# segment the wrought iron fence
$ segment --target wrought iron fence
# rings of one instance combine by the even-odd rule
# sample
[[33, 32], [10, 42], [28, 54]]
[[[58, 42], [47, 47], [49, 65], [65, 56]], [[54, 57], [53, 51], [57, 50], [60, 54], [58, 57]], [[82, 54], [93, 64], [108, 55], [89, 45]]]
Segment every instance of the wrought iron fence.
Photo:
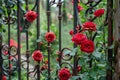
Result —
[[[33, 8], [29, 9], [29, 0], [25, 0], [25, 8], [24, 8], [22, 3], [21, 0], [6, 0], [4, 1], [6, 10], [6, 15], [2, 17], [3, 19], [4, 24], [8, 26], [8, 39], [8, 44], [3, 45], [3, 42], [2, 37], [7, 37], [7, 36], [2, 36], [2, 33], [0, 36], [0, 52], [1, 50], [0, 57], [0, 80], [2, 80], [3, 75], [4, 75], [8, 76], [8, 80], [13, 80], [11, 74], [13, 73], [11, 72], [17, 71], [18, 75], [18, 79], [16, 80], [22, 80], [21, 77], [22, 77], [21, 74], [22, 69], [26, 70], [26, 79], [29, 80], [30, 80], [31, 74], [32, 73], [34, 73], [33, 80], [41, 80], [41, 76], [40, 76], [42, 73], [40, 67], [41, 67], [40, 63], [41, 63], [39, 60], [32, 71], [30, 69], [30, 53], [31, 53], [29, 49], [29, 40], [28, 29], [30, 25], [29, 25], [30, 23], [25, 19], [24, 18], [24, 14], [29, 10], [36, 11], [37, 14], [36, 25], [37, 34], [36, 39], [37, 41], [39, 38], [41, 29], [40, 24], [40, 0], [35, 0], [35, 4], [34, 4]], [[64, 51], [67, 50], [72, 51], [72, 49], [67, 48], [63, 48], [61, 44], [62, 44], [62, 34], [61, 36], [62, 30], [62, 6], [63, 2], [62, 0], [58, 0], [58, 2], [55, 1], [57, 0], [46, 0], [47, 4], [46, 10], [47, 22], [47, 32], [50, 32], [50, 26], [51, 22], [50, 18], [51, 14], [51, 7], [53, 4], [57, 4], [57, 7], [59, 11], [58, 16], [59, 37], [59, 56], [58, 54], [59, 60], [59, 66], [61, 67], [65, 64], [70, 66], [72, 70], [72, 74], [73, 76], [77, 76], [78, 72], [77, 71], [78, 62], [80, 58], [76, 52], [74, 56], [69, 55], [65, 55], [63, 56]], [[106, 18], [104, 22], [104, 25], [108, 25], [108, 46], [111, 46], [113, 43], [113, 39], [112, 41], [113, 35], [113, 21], [112, 17], [113, 13], [112, 11], [113, 7], [113, 1], [111, 0], [107, 0], [107, 8]], [[96, 6], [99, 5], [100, 2], [102, 2], [102, 0], [82, 0], [80, 1], [86, 5], [88, 5], [86, 10], [85, 13], [86, 18], [88, 21], [92, 21], [96, 20], [96, 17], [90, 16], [89, 15], [93, 14], [93, 10], [94, 11]], [[74, 2], [73, 6], [74, 24], [73, 23], [74, 34], [78, 33], [77, 32], [76, 27], [78, 25], [80, 26], [79, 31], [81, 31], [82, 25], [78, 13], [78, 1], [80, 0], [73, 0]], [[21, 33], [20, 29], [22, 25], [23, 27], [23, 29], [26, 34], [26, 60], [22, 61], [21, 58], [21, 50], [20, 46], [21, 42], [20, 36], [21, 38]], [[17, 39], [18, 47], [10, 47], [10, 37], [12, 36], [10, 33], [12, 24], [17, 24]], [[47, 43], [48, 61], [47, 80], [51, 80], [51, 59], [50, 61], [51, 53], [51, 43], [49, 42]], [[108, 63], [111, 67], [112, 65], [113, 49], [108, 49]], [[106, 75], [106, 80], [112, 80], [112, 73], [113, 73], [111, 69], [108, 69]], [[94, 41], [98, 33], [96, 31], [91, 39], [93, 41]], [[36, 42], [37, 47], [36, 50], [40, 50], [41, 48], [41, 44], [40, 46], [39, 42]], [[91, 69], [92, 65], [92, 58], [89, 62], [89, 66]], [[68, 61], [72, 60], [73, 58], [73, 64], [68, 63]], [[3, 55], [6, 53], [8, 53], [7, 57]], [[74, 44], [74, 48], [78, 47], [76, 46], [78, 45]], [[9, 64], [4, 64], [5, 62], [6, 60], [8, 63]], [[24, 68], [23, 64], [26, 64], [26, 67]], [[57, 80], [58, 79], [57, 75], [55, 80]], [[13, 8], [16, 6], [18, 8]], [[21, 23], [24, 22], [24, 24]], [[64, 57], [67, 56], [67, 58]], [[55, 71], [58, 72], [58, 71], [59, 70]], [[77, 79], [80, 80], [80, 79], [81, 78]], [[12, 68], [11, 66], [12, 63]]]

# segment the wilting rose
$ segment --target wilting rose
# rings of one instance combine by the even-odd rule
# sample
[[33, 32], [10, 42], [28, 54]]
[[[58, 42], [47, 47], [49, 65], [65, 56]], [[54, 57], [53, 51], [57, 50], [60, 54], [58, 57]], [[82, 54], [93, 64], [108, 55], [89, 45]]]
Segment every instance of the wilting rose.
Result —
[[38, 50], [37, 50], [33, 52], [32, 57], [35, 61], [42, 61], [43, 59], [43, 57], [42, 52], [41, 52]]
[[48, 32], [45, 34], [45, 38], [47, 42], [53, 42], [56, 38], [55, 34], [52, 32]]
[[77, 66], [77, 71], [80, 72], [81, 70], [82, 69], [80, 65]]
[[48, 64], [48, 60], [47, 61], [46, 59], [45, 64]]
[[68, 68], [63, 68], [58, 71], [58, 75], [60, 80], [68, 80], [71, 76], [70, 72]]
[[99, 9], [95, 11], [94, 14], [95, 17], [98, 17], [103, 15], [105, 11], [104, 9]]
[[41, 68], [42, 71], [48, 69], [48, 66], [47, 65], [43, 65]]
[[80, 45], [83, 41], [87, 39], [86, 35], [85, 35], [81, 33], [76, 33], [78, 34], [73, 35], [71, 40], [73, 40], [71, 41], [78, 45]]
[[82, 42], [81, 45], [81, 51], [88, 53], [92, 53], [94, 50], [94, 42], [91, 40], [86, 40]]
[[27, 21], [32, 22], [37, 18], [37, 13], [34, 11], [30, 11], [32, 10], [28, 11], [25, 15]]
[[83, 25], [83, 30], [84, 30], [96, 31], [96, 24], [93, 22], [87, 21], [89, 22], [85, 22]]
[[68, 18], [71, 19], [73, 18], [73, 15], [71, 14], [67, 14]]

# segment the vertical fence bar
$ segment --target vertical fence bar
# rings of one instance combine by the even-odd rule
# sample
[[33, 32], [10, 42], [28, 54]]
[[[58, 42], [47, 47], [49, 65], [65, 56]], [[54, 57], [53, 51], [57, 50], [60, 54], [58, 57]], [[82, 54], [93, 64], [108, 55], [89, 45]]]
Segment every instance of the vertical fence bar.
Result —
[[[40, 0], [36, 0], [37, 2], [36, 6], [37, 4], [37, 16], [38, 14], [37, 19], [37, 39], [39, 39], [40, 33]], [[37, 69], [37, 80], [40, 80], [40, 62], [38, 62]], [[37, 50], [40, 50], [40, 46], [38, 41], [37, 44]]]
[[9, 80], [11, 80], [11, 71], [10, 67], [11, 63], [10, 58], [11, 54], [10, 56], [10, 18], [11, 10], [10, 9], [12, 8], [8, 8], [7, 12], [8, 14], [8, 22], [7, 20], [8, 26], [8, 52], [9, 58], [8, 56], [9, 62], [9, 71], [8, 72], [9, 76]]
[[[0, 33], [0, 80], [2, 80], [3, 71], [2, 68], [3, 61], [2, 54], [1, 49], [2, 51], [2, 33]], [[0, 26], [1, 26], [1, 25], [0, 24]]]
[[[50, 5], [49, 0], [47, 0], [47, 29], [48, 27], [47, 31], [50, 32], [50, 12], [51, 14], [50, 9]], [[47, 45], [48, 47], [48, 80], [50, 80], [50, 58], [51, 50], [49, 41]]]
[[[77, 32], [76, 28], [77, 24], [77, 12], [78, 12], [77, 8], [78, 4], [78, 0], [74, 0], [74, 9], [73, 7], [74, 15], [74, 34], [78, 33]], [[77, 53], [75, 53], [74, 60], [74, 66], [73, 75], [77, 75]], [[78, 47], [76, 46], [78, 45], [74, 44], [74, 48]]]
[[[29, 46], [29, 40], [28, 29], [26, 32], [26, 52], [27, 64], [27, 80], [29, 80], [29, 73], [28, 75], [29, 71], [29, 53], [30, 55]], [[28, 0], [25, 0], [26, 4], [26, 11], [28, 11]], [[27, 24], [25, 25], [28, 27], [29, 27]]]
[[63, 21], [64, 23], [67, 22], [67, 16], [66, 3], [67, 3], [66, 0], [64, 0], [63, 3]]
[[[59, 13], [58, 17], [59, 23], [59, 52], [61, 51], [62, 45], [61, 45], [62, 43], [61, 38], [62, 40], [61, 35], [61, 25], [62, 15], [61, 11], [62, 13], [61, 8], [62, 8], [62, 4], [61, 0], [59, 0], [58, 6], [59, 8]], [[61, 59], [62, 55], [60, 52], [59, 56], [59, 65], [61, 65]]]
[[[113, 14], [112, 10], [113, 8], [113, 0], [107, 0], [107, 4], [108, 14], [108, 46], [111, 46], [113, 43], [113, 39], [112, 41], [113, 35], [113, 16], [112, 18]], [[108, 49], [108, 65], [112, 67], [112, 59], [113, 55], [112, 57], [113, 53], [113, 49]], [[112, 69], [107, 69], [107, 79], [105, 80], [112, 80]]]
[[21, 1], [17, 0], [17, 34], [18, 44], [18, 48], [17, 52], [18, 54], [18, 65], [17, 63], [18, 69], [18, 80], [21, 80], [21, 60], [20, 47], [20, 40], [21, 42], [20, 37], [20, 2]]

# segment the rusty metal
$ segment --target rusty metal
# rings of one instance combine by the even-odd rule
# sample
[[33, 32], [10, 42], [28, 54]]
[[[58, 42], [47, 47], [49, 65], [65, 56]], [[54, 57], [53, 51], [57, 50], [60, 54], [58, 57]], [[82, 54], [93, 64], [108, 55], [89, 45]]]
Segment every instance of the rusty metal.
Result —
[[18, 69], [18, 80], [21, 80], [21, 57], [20, 44], [21, 44], [20, 41], [21, 43], [20, 38], [20, 0], [17, 0], [17, 32], [19, 33], [17, 33], [18, 47], [18, 52], [17, 50], [18, 56], [18, 65], [17, 63]]
[[[78, 22], [77, 24], [78, 20], [77, 16], [78, 10], [77, 6], [78, 8], [78, 0], [74, 0], [74, 5], [73, 9], [74, 13], [74, 26], [73, 24], [74, 28], [73, 26], [74, 34], [78, 33], [77, 32], [76, 28], [78, 24]], [[74, 66], [73, 75], [77, 75], [77, 63], [78, 65], [76, 58], [77, 60], [77, 53], [75, 53], [74, 60]], [[74, 44], [74, 48], [78, 47], [76, 46], [78, 45]]]
[[[62, 45], [60, 44], [62, 44], [61, 37], [61, 26], [62, 14], [62, 9], [61, 11], [62, 6], [62, 2], [63, 1], [59, 0], [58, 4], [59, 10], [58, 21], [59, 19], [59, 52], [61, 52]], [[62, 54], [61, 56], [62, 53], [60, 53], [59, 56], [59, 66], [61, 63], [61, 58]]]

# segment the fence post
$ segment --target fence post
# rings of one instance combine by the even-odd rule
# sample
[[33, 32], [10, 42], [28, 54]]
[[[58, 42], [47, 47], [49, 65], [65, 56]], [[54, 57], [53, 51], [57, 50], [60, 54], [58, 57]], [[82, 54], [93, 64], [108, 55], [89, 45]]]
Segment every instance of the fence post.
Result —
[[18, 65], [17, 63], [18, 69], [18, 80], [21, 80], [21, 59], [20, 46], [20, 41], [21, 43], [20, 38], [20, 0], [17, 0], [17, 34], [18, 46], [18, 51], [17, 49], [18, 57]]
[[[37, 19], [37, 39], [39, 39], [40, 33], [40, 0], [36, 0], [37, 2], [36, 6], [37, 4], [37, 10], [36, 8], [37, 12], [37, 16], [38, 14]], [[37, 80], [40, 80], [40, 62], [38, 62], [37, 69]], [[37, 41], [37, 50], [40, 50], [40, 45]]]
[[[78, 0], [74, 0], [74, 9], [73, 7], [74, 15], [74, 29], [73, 27], [74, 31], [74, 34], [78, 33], [77, 32], [76, 28], [78, 19], [77, 20], [77, 15], [78, 9], [77, 11], [78, 7], [77, 9], [78, 4]], [[75, 53], [74, 60], [74, 68], [73, 75], [77, 75], [77, 53]], [[74, 48], [78, 47], [76, 46], [78, 45], [74, 44]]]
[[[51, 77], [50, 74], [51, 76], [50, 69], [51, 68], [50, 65], [51, 60], [50, 62], [51, 50], [51, 45], [48, 41], [47, 46], [48, 58], [48, 80], [52, 79], [51, 78]], [[50, 9], [50, 0], [47, 0], [47, 12], [46, 10], [47, 16], [47, 32], [50, 32], [50, 16], [51, 12]]]
[[[113, 42], [113, 0], [107, 0], [107, 4], [108, 16], [108, 47], [111, 46], [112, 46]], [[112, 67], [112, 63], [113, 59], [112, 61], [113, 57], [113, 49], [108, 49], [108, 64], [111, 68]], [[106, 76], [107, 79], [105, 80], [112, 80], [112, 69], [107, 69], [107, 78]]]

